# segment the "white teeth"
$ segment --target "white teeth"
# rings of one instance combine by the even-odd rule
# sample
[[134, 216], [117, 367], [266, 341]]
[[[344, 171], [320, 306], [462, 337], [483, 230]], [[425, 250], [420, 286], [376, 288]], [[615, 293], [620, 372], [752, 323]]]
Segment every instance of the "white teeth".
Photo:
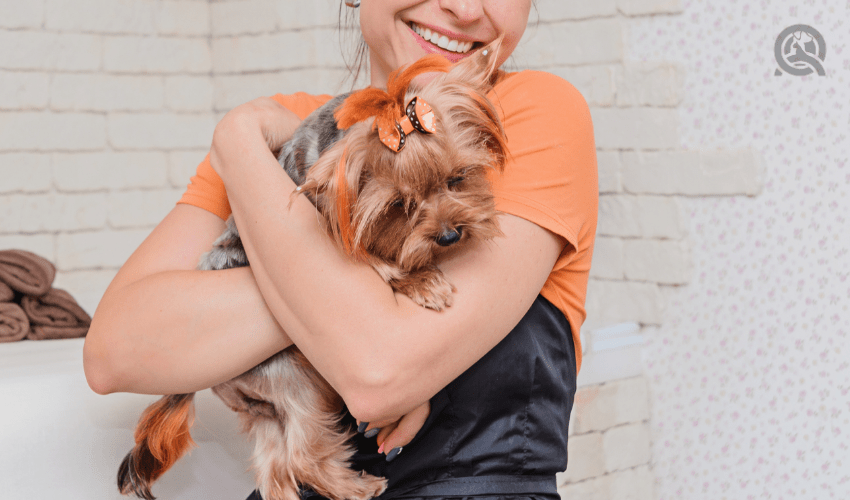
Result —
[[421, 27], [414, 23], [409, 24], [413, 30], [424, 39], [448, 51], [459, 53], [467, 53], [472, 47], [474, 42], [463, 42], [456, 40], [449, 39], [447, 36], [431, 31], [430, 29]]

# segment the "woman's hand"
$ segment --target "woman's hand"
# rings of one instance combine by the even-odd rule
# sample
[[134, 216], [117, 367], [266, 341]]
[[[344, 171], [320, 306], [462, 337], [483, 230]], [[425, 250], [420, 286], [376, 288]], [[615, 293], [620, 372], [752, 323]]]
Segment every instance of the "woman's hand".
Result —
[[386, 460], [391, 461], [401, 452], [402, 448], [408, 444], [423, 426], [430, 413], [430, 402], [427, 401], [399, 419], [380, 422], [358, 422], [358, 431], [363, 432], [366, 437], [375, 436], [379, 447], [378, 452], [386, 454]]
[[227, 113], [218, 124], [214, 131], [210, 155], [210, 161], [213, 168], [219, 176], [224, 177], [224, 169], [239, 162], [230, 161], [233, 157], [243, 155], [264, 142], [270, 152], [277, 152], [287, 140], [289, 140], [301, 121], [296, 114], [270, 98], [260, 98], [238, 106]]

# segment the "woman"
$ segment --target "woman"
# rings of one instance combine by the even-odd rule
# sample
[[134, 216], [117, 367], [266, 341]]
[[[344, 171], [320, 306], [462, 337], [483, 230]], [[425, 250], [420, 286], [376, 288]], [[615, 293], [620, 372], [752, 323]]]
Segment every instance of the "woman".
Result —
[[[343, 398], [350, 413], [347, 423], [362, 422], [354, 466], [389, 478], [386, 497], [501, 495], [557, 498], [554, 474], [566, 467], [566, 431], [580, 358], [578, 331], [584, 317], [584, 299], [596, 225], [597, 189], [595, 149], [589, 112], [581, 95], [565, 81], [539, 71], [501, 74], [491, 97], [503, 113], [511, 157], [503, 175], [492, 178], [503, 237], [466, 248], [439, 265], [457, 289], [453, 307], [437, 314], [394, 292], [371, 268], [345, 257], [316, 223], [316, 209], [302, 196], [289, 208], [289, 194], [296, 188], [270, 153], [288, 139], [300, 120], [328, 98], [302, 94], [255, 100], [228, 113], [216, 127], [209, 160], [201, 165], [185, 196], [121, 268], [98, 307], [84, 350], [86, 373], [91, 387], [100, 394], [121, 391], [158, 394], [192, 392], [229, 380], [294, 342]], [[458, 43], [474, 42], [472, 50], [503, 36], [502, 63], [514, 50], [525, 29], [532, 0], [364, 0], [360, 10], [361, 29], [368, 48], [371, 83], [383, 87], [390, 72], [434, 51], [454, 61], [465, 56], [442, 49], [421, 37], [426, 28]], [[224, 229], [224, 219], [232, 209], [252, 266], [215, 272], [194, 271], [200, 256]]]

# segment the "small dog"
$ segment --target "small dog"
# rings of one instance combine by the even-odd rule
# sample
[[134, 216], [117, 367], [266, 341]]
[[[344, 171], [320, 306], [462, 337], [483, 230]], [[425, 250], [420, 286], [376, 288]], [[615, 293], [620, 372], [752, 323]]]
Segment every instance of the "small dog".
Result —
[[[328, 233], [352, 257], [369, 263], [391, 287], [424, 307], [438, 310], [451, 306], [454, 288], [434, 264], [443, 254], [471, 241], [489, 239], [500, 234], [493, 197], [486, 176], [487, 169], [503, 170], [507, 154], [504, 133], [496, 111], [485, 95], [491, 88], [499, 46], [498, 40], [453, 67], [439, 56], [429, 56], [390, 76], [387, 91], [371, 88], [335, 98], [309, 116], [279, 154], [279, 162], [299, 187], [293, 195], [306, 194], [324, 217]], [[299, 486], [308, 486], [318, 493], [334, 500], [364, 500], [383, 493], [387, 480], [351, 470], [351, 431], [338, 426], [344, 402], [294, 345], [242, 375], [211, 389], [239, 416], [244, 430], [255, 438], [254, 466], [261, 495], [267, 500], [299, 500]], [[120, 492], [152, 500], [151, 484], [193, 444], [190, 435], [193, 393], [165, 396], [144, 411], [135, 433], [136, 446], [124, 459], [117, 474]], [[199, 269], [216, 270], [249, 265], [232, 215], [226, 230], [199, 264]], [[414, 80], [426, 72], [432, 79], [417, 85]]]

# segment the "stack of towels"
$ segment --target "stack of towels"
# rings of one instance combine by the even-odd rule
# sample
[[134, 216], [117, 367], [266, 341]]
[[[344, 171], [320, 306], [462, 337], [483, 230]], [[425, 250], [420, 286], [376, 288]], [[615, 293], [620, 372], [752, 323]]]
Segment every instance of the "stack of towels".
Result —
[[8, 342], [26, 339], [37, 340], [85, 337], [92, 318], [81, 308], [70, 294], [61, 289], [51, 288], [56, 270], [52, 263], [42, 257], [28, 251], [12, 249], [0, 251], [0, 342]]

